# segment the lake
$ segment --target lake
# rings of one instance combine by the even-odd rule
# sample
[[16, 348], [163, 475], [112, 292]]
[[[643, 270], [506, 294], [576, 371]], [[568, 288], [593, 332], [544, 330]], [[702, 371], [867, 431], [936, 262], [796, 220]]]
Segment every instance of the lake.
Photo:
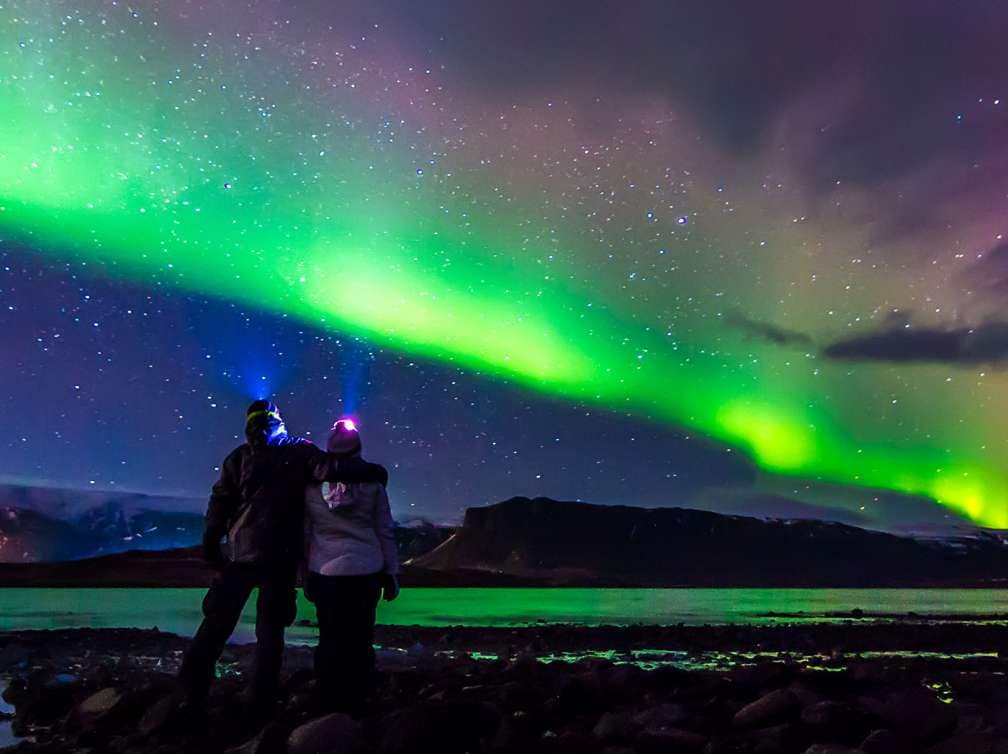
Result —
[[[379, 604], [378, 623], [397, 625], [446, 626], [521, 626], [539, 622], [587, 625], [610, 624], [757, 624], [838, 620], [841, 614], [860, 609], [867, 616], [896, 616], [912, 612], [922, 616], [958, 616], [1008, 620], [1008, 590], [930, 589], [625, 589], [537, 588], [405, 588], [397, 602]], [[124, 627], [151, 628], [191, 636], [201, 617], [202, 589], [0, 589], [0, 630]], [[254, 595], [245, 610], [236, 639], [251, 641], [254, 623]], [[313, 642], [317, 632], [312, 626], [294, 626], [287, 635], [291, 643]], [[314, 620], [314, 608], [299, 591], [298, 620]]]

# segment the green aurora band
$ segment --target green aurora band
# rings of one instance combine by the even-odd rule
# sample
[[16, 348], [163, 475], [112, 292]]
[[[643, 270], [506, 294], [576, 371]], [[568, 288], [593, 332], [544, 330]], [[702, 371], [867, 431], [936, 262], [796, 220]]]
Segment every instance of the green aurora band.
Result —
[[97, 29], [98, 15], [68, 19], [54, 2], [45, 11], [26, 4], [0, 5], [0, 232], [37, 252], [86, 264], [91, 273], [210, 295], [367, 338], [377, 344], [513, 381], [535, 391], [687, 427], [745, 452], [767, 472], [927, 496], [985, 526], [1008, 527], [1008, 478], [986, 458], [929, 444], [857, 438], [838, 411], [770, 380], [740, 354], [679, 340], [605, 302], [571, 273], [547, 274], [514, 229], [523, 209], [514, 205], [499, 213], [471, 210], [425, 182], [416, 165], [428, 165], [404, 145], [379, 150], [360, 121], [381, 122], [383, 107], [356, 100], [356, 119], [335, 115], [334, 96], [309, 75], [295, 81], [291, 61], [252, 60], [219, 46], [191, 44], [183, 66], [169, 31], [147, 26], [141, 34]]

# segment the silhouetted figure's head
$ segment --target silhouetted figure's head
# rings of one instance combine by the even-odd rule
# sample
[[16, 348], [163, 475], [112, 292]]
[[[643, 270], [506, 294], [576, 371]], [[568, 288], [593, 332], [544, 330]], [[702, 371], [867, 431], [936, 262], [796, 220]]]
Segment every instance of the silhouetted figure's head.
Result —
[[327, 444], [327, 450], [335, 455], [344, 456], [359, 455], [362, 448], [360, 436], [355, 422], [350, 419], [341, 419], [334, 424], [330, 431]]
[[249, 406], [246, 416], [245, 435], [250, 445], [274, 445], [279, 444], [287, 438], [287, 430], [278, 408], [272, 401], [264, 400], [256, 400]]

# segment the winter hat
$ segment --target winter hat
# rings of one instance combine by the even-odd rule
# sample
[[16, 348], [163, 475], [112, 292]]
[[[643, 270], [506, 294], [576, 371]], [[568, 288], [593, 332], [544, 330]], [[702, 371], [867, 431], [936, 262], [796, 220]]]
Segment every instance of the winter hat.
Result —
[[334, 423], [329, 435], [327, 443], [327, 450], [336, 455], [350, 455], [359, 454], [362, 448], [360, 436], [355, 422], [351, 419], [341, 419]]
[[269, 444], [286, 434], [286, 428], [282, 417], [276, 404], [268, 400], [256, 400], [248, 408], [246, 414], [245, 434], [249, 441], [264, 441]]

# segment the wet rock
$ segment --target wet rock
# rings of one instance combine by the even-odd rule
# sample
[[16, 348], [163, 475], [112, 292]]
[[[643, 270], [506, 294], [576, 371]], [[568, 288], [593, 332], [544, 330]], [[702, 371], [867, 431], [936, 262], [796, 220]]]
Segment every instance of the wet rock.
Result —
[[595, 738], [604, 743], [615, 743], [626, 742], [632, 738], [638, 727], [627, 714], [619, 712], [608, 712], [603, 714], [594, 727], [592, 732]]
[[799, 711], [799, 703], [795, 694], [790, 689], [778, 689], [767, 694], [744, 707], [735, 714], [732, 722], [736, 727], [749, 729], [768, 727], [796, 717]]
[[688, 754], [692, 752], [701, 752], [708, 743], [707, 737], [700, 734], [669, 726], [646, 728], [638, 735], [634, 747], [643, 754]]
[[333, 713], [301, 725], [290, 734], [287, 743], [287, 754], [357, 754], [365, 749], [360, 724], [342, 713]]
[[488, 705], [479, 703], [438, 703], [426, 701], [401, 711], [389, 724], [382, 739], [380, 750], [381, 754], [425, 754], [432, 751], [448, 754], [469, 752], [479, 750], [483, 739], [492, 738], [501, 720], [498, 712]]

